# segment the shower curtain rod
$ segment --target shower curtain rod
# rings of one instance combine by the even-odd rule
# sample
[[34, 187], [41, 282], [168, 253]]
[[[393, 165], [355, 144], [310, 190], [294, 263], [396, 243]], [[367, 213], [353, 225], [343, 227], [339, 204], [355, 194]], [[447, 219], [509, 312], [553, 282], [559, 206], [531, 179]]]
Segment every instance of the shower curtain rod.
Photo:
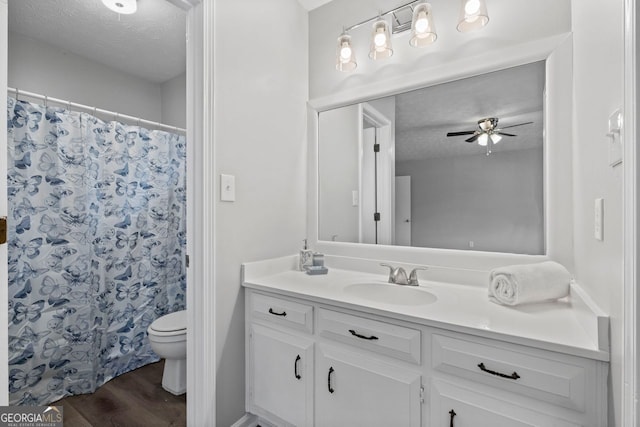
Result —
[[132, 116], [106, 110], [69, 101], [51, 97], [44, 95], [26, 91], [15, 88], [7, 87], [7, 92], [12, 92], [16, 94], [16, 100], [21, 95], [46, 101], [45, 102], [45, 107], [48, 101], [55, 103], [66, 105], [68, 108], [73, 107], [91, 111], [95, 114], [98, 113], [115, 117], [116, 120], [121, 119], [132, 121], [134, 121], [138, 124], [143, 123], [151, 126], [164, 128], [180, 132], [186, 133], [186, 129], [147, 120]]

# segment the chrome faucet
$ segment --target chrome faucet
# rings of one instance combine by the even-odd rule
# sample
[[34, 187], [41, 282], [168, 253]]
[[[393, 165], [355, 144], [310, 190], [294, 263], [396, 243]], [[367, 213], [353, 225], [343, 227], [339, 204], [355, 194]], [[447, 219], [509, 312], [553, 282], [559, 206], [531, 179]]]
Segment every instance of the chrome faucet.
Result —
[[388, 282], [394, 284], [412, 286], [419, 286], [419, 281], [417, 275], [417, 270], [426, 270], [426, 268], [418, 267], [413, 269], [408, 278], [406, 271], [401, 267], [394, 267], [388, 264], [381, 263], [380, 265], [389, 268], [389, 277]]

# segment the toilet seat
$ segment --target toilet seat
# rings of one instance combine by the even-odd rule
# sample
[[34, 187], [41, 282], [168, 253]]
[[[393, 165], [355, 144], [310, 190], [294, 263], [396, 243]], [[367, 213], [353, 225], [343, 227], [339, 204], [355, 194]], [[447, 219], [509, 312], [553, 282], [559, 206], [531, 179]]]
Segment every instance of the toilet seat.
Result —
[[148, 331], [150, 335], [161, 336], [173, 336], [186, 334], [186, 310], [181, 310], [161, 317], [157, 319], [149, 326]]

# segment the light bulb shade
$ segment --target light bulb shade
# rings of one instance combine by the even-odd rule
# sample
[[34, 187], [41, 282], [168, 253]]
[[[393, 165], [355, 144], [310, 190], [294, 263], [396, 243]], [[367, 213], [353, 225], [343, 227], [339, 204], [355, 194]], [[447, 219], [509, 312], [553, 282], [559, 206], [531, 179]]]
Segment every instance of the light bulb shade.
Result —
[[462, 0], [458, 21], [457, 30], [461, 32], [466, 32], [479, 29], [485, 26], [489, 21], [485, 0]]
[[336, 69], [339, 71], [347, 72], [355, 70], [357, 68], [357, 64], [353, 47], [352, 48], [351, 37], [348, 35], [342, 35], [337, 39], [336, 62]]
[[389, 28], [387, 22], [383, 20], [379, 20], [373, 24], [373, 29], [370, 50], [369, 57], [375, 60], [387, 58], [393, 55], [393, 50], [391, 44]]
[[436, 41], [437, 37], [435, 26], [432, 18], [431, 5], [428, 3], [420, 3], [414, 7], [411, 29], [411, 37], [408, 43], [413, 47], [424, 47], [429, 45]]
[[495, 144], [499, 143], [501, 141], [502, 137], [501, 135], [495, 133], [491, 133], [490, 136], [492, 143]]
[[137, 0], [102, 0], [103, 4], [108, 8], [120, 14], [134, 14], [137, 10]]
[[489, 137], [487, 133], [482, 133], [478, 138], [477, 140], [479, 145], [482, 146], [486, 146], [488, 142]]

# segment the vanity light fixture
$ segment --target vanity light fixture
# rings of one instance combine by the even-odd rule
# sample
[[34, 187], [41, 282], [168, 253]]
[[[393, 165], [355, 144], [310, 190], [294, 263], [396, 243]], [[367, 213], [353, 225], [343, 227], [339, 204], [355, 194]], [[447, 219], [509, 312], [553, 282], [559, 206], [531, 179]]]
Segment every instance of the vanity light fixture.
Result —
[[467, 32], [479, 29], [487, 25], [489, 21], [485, 0], [462, 0], [457, 28], [458, 31], [463, 32]]
[[393, 50], [391, 44], [389, 28], [387, 22], [381, 18], [373, 24], [373, 30], [371, 38], [371, 42], [369, 56], [370, 58], [375, 60], [387, 58], [393, 56]]
[[119, 14], [134, 14], [137, 10], [137, 0], [102, 0], [102, 2], [106, 7], [115, 12]]
[[[400, 6], [358, 23], [344, 29], [342, 34], [338, 39], [338, 50], [336, 56], [336, 70], [346, 72], [355, 70], [357, 66], [355, 59], [354, 49], [350, 37], [346, 35], [353, 30], [374, 21], [369, 53], [369, 57], [374, 60], [387, 58], [393, 55], [393, 50], [391, 44], [391, 34], [397, 34], [411, 30], [411, 36], [409, 42], [410, 46], [418, 48], [426, 47], [436, 41], [437, 35], [431, 5], [424, 0], [414, 0]], [[457, 28], [459, 32], [466, 32], [484, 27], [489, 22], [485, 0], [462, 0], [462, 4], [459, 21]], [[102, 0], [106, 1], [119, 1], [117, 0]], [[389, 23], [385, 18], [389, 16]]]
[[336, 60], [336, 69], [340, 71], [351, 71], [357, 68], [357, 64], [354, 51], [352, 45], [350, 36], [346, 34], [342, 34], [338, 39], [337, 43]]
[[437, 35], [434, 23], [432, 18], [431, 5], [428, 3], [419, 3], [414, 7], [411, 28], [411, 37], [409, 43], [412, 47], [424, 47], [436, 41]]

